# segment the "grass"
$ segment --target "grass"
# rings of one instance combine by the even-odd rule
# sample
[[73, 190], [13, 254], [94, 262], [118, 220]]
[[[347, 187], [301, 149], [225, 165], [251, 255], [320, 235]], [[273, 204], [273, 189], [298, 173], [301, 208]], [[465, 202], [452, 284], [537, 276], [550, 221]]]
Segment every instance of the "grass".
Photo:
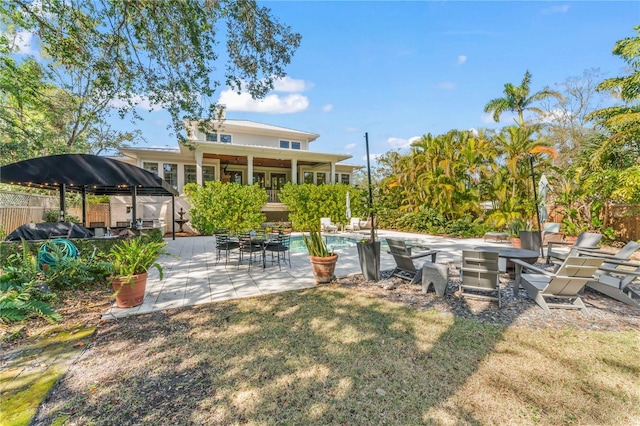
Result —
[[640, 419], [640, 335], [638, 331], [604, 332], [573, 330], [539, 330], [496, 326], [433, 312], [419, 311], [338, 287], [328, 286], [309, 290], [233, 301], [124, 319], [103, 326], [89, 352], [74, 366], [43, 411], [45, 424], [244, 424], [428, 424], [447, 425], [470, 424], [632, 424]]

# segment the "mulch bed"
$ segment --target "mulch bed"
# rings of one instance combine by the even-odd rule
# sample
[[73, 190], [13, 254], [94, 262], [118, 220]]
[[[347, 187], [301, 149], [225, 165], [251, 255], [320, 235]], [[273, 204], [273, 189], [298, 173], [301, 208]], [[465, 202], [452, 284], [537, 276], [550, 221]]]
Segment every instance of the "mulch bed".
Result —
[[[517, 295], [514, 295], [514, 282], [506, 274], [501, 277], [501, 287], [502, 307], [498, 308], [497, 302], [464, 297], [459, 297], [458, 286], [460, 281], [458, 268], [449, 263], [449, 283], [445, 297], [441, 298], [432, 292], [424, 294], [420, 285], [413, 285], [403, 279], [390, 276], [391, 271], [382, 271], [380, 282], [365, 281], [360, 274], [344, 278], [338, 279], [339, 285], [361, 292], [373, 295], [420, 310], [431, 310], [499, 325], [511, 325], [534, 328], [558, 328], [574, 327], [578, 329], [609, 331], [618, 331], [630, 329], [640, 330], [640, 309], [617, 301], [587, 288], [581, 297], [589, 312], [588, 316], [576, 309], [554, 309], [548, 314], [532, 300], [522, 288]], [[544, 263], [535, 266], [545, 267]]]

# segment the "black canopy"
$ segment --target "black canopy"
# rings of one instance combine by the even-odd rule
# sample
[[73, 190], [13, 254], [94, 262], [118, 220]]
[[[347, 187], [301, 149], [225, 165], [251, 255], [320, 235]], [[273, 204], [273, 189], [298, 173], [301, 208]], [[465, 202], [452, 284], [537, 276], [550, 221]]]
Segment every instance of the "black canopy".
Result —
[[[64, 195], [66, 191], [82, 193], [83, 197], [83, 224], [86, 224], [85, 197], [86, 193], [98, 195], [129, 195], [133, 197], [132, 222], [137, 218], [136, 205], [136, 195], [163, 196], [172, 196], [172, 220], [175, 220], [174, 197], [179, 194], [175, 189], [157, 175], [133, 165], [105, 157], [86, 154], [62, 154], [52, 156], [40, 157], [19, 162], [0, 167], [0, 182], [10, 184], [43, 189], [58, 190], [60, 194], [61, 221], [65, 220], [65, 204]], [[175, 239], [175, 224], [172, 224], [173, 233]]]
[[100, 156], [84, 154], [63, 154], [26, 160], [0, 167], [0, 182], [4, 183], [44, 189], [58, 190], [64, 183], [66, 191], [77, 192], [84, 192], [99, 195], [131, 195], [134, 186], [138, 195], [170, 196], [178, 195], [177, 191], [157, 175], [135, 166], [116, 160]]

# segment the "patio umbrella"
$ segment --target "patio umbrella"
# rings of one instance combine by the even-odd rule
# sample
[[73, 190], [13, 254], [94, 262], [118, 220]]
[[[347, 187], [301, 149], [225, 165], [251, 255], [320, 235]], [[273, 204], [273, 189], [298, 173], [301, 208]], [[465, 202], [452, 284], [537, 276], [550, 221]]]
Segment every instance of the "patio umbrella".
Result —
[[350, 221], [351, 217], [350, 200], [350, 194], [348, 191], [346, 194], [346, 217], [347, 221]]
[[545, 175], [543, 174], [540, 179], [538, 186], [539, 201], [538, 206], [539, 217], [541, 222], [545, 222], [548, 217], [548, 213], [546, 205], [546, 196], [550, 188], [549, 183]]

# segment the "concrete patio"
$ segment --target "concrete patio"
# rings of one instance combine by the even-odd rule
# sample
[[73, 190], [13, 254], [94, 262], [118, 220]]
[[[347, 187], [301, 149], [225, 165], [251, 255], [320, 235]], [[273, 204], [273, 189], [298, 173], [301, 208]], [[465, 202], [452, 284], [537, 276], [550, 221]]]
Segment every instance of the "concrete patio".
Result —
[[[251, 297], [280, 292], [314, 287], [315, 283], [307, 253], [303, 252], [291, 252], [291, 267], [283, 263], [280, 271], [277, 264], [271, 264], [269, 255], [267, 255], [267, 266], [264, 270], [260, 265], [254, 263], [250, 269], [246, 261], [238, 266], [237, 253], [233, 253], [229, 263], [225, 265], [224, 258], [216, 264], [216, 254], [213, 236], [199, 236], [178, 238], [174, 240], [167, 239], [167, 249], [170, 254], [158, 259], [164, 270], [164, 278], [160, 280], [157, 270], [150, 271], [144, 303], [137, 307], [124, 309], [113, 306], [102, 318], [109, 319], [238, 298]], [[504, 247], [506, 243], [487, 242], [480, 238], [468, 239], [459, 239], [389, 231], [377, 231], [377, 238], [382, 241], [387, 237], [401, 239], [415, 246], [441, 250], [437, 257], [437, 263], [453, 263], [459, 266], [462, 250], [482, 246]], [[356, 245], [335, 250], [339, 257], [335, 273], [338, 278], [361, 273], [358, 261]], [[394, 258], [383, 250], [381, 254], [381, 270], [392, 270], [395, 266]], [[366, 233], [349, 233], [331, 234], [356, 240], [363, 237]]]

